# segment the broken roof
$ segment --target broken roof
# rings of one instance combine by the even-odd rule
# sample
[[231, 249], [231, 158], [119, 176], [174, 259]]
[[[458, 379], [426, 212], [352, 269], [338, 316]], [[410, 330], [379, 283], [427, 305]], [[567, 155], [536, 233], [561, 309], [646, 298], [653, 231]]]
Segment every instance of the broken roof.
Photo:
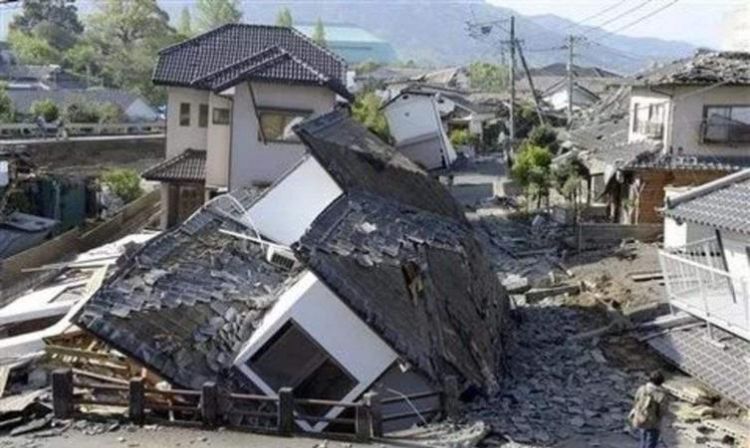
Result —
[[189, 87], [217, 91], [221, 91], [242, 81], [253, 80], [327, 86], [347, 99], [351, 99], [351, 94], [345, 89], [346, 63], [332, 52], [316, 44], [302, 33], [292, 28], [264, 25], [228, 24], [160, 51], [153, 79], [155, 84]]
[[426, 172], [413, 162], [385, 143], [349, 116], [345, 110], [338, 110], [301, 124], [295, 130], [312, 155], [326, 170], [344, 191], [366, 191], [408, 205], [461, 220], [465, 219], [462, 210], [445, 187], [427, 176]]
[[[504, 344], [503, 329], [507, 306], [507, 299], [480, 248], [469, 225], [447, 217], [363, 192], [352, 192], [340, 198], [318, 217], [295, 248], [299, 256], [325, 283], [402, 356], [438, 384], [448, 371], [457, 372], [471, 383], [496, 391]], [[420, 297], [411, 297], [404, 278], [404, 266], [410, 262], [418, 267], [425, 290]]]
[[180, 154], [164, 161], [148, 169], [141, 174], [143, 178], [151, 181], [182, 182], [198, 182], [203, 183], [205, 179], [206, 151], [202, 150], [187, 149]]
[[120, 268], [87, 303], [75, 318], [76, 323], [92, 332], [117, 349], [133, 357], [175, 384], [183, 387], [200, 388], [205, 381], [227, 378], [219, 373], [229, 369], [242, 343], [248, 339], [265, 313], [269, 309], [297, 271], [286, 271], [265, 261], [263, 249], [257, 244], [222, 233], [220, 229], [245, 233], [249, 227], [241, 221], [242, 210], [237, 207], [232, 197], [246, 208], [260, 193], [258, 189], [247, 188], [208, 203], [177, 229], [157, 236], [129, 257], [119, 260]]
[[635, 83], [642, 85], [707, 85], [721, 83], [729, 85], [750, 85], [750, 52], [700, 52], [690, 59], [680, 60], [640, 75], [635, 75]]
[[750, 235], [750, 191], [750, 169], [748, 169], [716, 180], [690, 190], [685, 193], [666, 199], [665, 215], [680, 221], [685, 221], [735, 232]]

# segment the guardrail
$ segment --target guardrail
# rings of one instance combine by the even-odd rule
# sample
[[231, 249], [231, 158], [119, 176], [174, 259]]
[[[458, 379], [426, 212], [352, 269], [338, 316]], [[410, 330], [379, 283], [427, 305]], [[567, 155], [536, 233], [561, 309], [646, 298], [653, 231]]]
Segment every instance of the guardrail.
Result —
[[163, 120], [154, 122], [112, 123], [65, 123], [62, 128], [52, 124], [46, 124], [43, 128], [35, 123], [18, 123], [0, 124], [0, 139], [21, 139], [48, 138], [67, 137], [118, 135], [139, 135], [162, 134], [166, 132], [166, 124]]
[[[86, 405], [126, 407], [128, 417], [133, 423], [143, 424], [148, 420], [164, 421], [158, 418], [157, 413], [170, 413], [170, 420], [179, 423], [198, 423], [211, 427], [230, 422], [242, 421], [236, 428], [258, 432], [273, 433], [283, 436], [290, 436], [297, 432], [316, 433], [304, 430], [304, 426], [295, 424], [296, 421], [325, 422], [337, 425], [336, 431], [348, 428], [348, 432], [337, 432], [332, 435], [364, 442], [383, 436], [383, 422], [429, 413], [444, 412], [454, 415], [458, 398], [458, 387], [446, 387], [454, 393], [432, 391], [400, 397], [390, 397], [382, 400], [376, 392], [365, 393], [361, 400], [353, 403], [322, 399], [296, 398], [291, 388], [281, 388], [277, 397], [221, 391], [213, 382], [206, 382], [200, 390], [160, 390], [146, 387], [143, 378], [132, 378], [127, 385], [114, 383], [105, 385], [103, 381], [89, 382], [77, 380], [72, 369], [57, 369], [52, 375], [53, 411], [56, 418], [67, 419], [82, 413], [81, 407]], [[383, 416], [382, 409], [383, 404], [420, 399], [432, 396], [441, 396], [441, 408]], [[336, 417], [332, 418], [310, 414], [310, 407], [339, 407], [353, 410], [353, 417]], [[448, 383], [457, 385], [456, 380], [452, 379]], [[84, 389], [88, 392], [85, 396], [81, 393]]]

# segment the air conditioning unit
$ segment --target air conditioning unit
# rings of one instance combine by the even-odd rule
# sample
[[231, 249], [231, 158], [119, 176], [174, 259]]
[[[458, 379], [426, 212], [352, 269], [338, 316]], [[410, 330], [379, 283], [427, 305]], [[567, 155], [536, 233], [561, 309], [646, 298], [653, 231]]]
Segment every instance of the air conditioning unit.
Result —
[[297, 266], [298, 262], [294, 255], [290, 250], [275, 246], [269, 246], [266, 252], [266, 260], [270, 263], [284, 270], [291, 270]]

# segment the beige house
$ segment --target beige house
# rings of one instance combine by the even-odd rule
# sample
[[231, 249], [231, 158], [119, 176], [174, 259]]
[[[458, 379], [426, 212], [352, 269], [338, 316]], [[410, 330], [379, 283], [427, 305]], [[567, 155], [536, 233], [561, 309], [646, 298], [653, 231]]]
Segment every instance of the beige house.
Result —
[[622, 223], [656, 223], [662, 220], [660, 209], [664, 203], [666, 187], [697, 186], [750, 166], [750, 53], [728, 52], [697, 53], [691, 60], [679, 61], [636, 78], [630, 97], [627, 144], [624, 150], [633, 149], [630, 153], [623, 152], [623, 157], [612, 167], [618, 174], [610, 176], [614, 181], [608, 187], [613, 218]]
[[153, 82], [168, 89], [166, 160], [143, 174], [144, 178], [161, 182], [163, 211], [162, 228], [174, 226], [192, 214], [203, 202], [219, 193], [250, 185], [268, 185], [294, 166], [304, 154], [305, 149], [291, 128], [304, 120], [333, 110], [338, 98], [352, 99], [344, 85], [346, 66], [342, 59], [316, 44], [295, 29], [261, 25], [229, 24], [160, 51]]

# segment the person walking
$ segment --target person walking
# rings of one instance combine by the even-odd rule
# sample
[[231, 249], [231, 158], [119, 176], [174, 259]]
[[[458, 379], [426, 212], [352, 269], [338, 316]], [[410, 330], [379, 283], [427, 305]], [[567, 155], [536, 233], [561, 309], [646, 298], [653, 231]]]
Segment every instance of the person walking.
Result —
[[629, 415], [629, 420], [632, 426], [640, 431], [640, 448], [655, 448], [659, 445], [662, 421], [667, 412], [668, 404], [668, 394], [662, 387], [664, 380], [663, 374], [659, 371], [654, 371], [649, 376], [647, 383], [638, 388], [636, 393], [633, 407]]

